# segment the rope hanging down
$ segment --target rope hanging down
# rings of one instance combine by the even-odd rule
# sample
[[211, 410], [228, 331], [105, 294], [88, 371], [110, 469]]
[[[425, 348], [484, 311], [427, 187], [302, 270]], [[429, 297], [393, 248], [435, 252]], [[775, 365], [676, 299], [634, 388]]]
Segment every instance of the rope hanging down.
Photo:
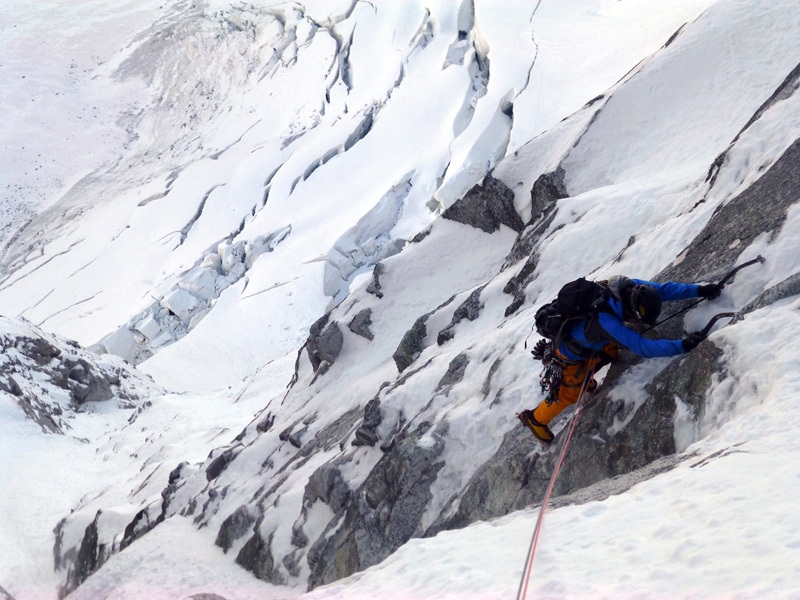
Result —
[[576, 409], [568, 432], [542, 502], [523, 571], [516, 600], [525, 600], [528, 588], [533, 562], [544, 515], [565, 457], [569, 444], [582, 409], [587, 384], [592, 375], [593, 369], [588, 369], [582, 385]]

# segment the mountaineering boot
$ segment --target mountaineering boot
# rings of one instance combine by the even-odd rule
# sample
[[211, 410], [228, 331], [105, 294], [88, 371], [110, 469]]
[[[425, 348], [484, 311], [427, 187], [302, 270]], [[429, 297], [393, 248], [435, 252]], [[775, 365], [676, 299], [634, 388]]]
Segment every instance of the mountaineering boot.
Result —
[[520, 420], [534, 435], [540, 442], [546, 445], [551, 443], [554, 439], [554, 435], [547, 425], [545, 425], [536, 420], [533, 414], [533, 411], [525, 409], [518, 416]]

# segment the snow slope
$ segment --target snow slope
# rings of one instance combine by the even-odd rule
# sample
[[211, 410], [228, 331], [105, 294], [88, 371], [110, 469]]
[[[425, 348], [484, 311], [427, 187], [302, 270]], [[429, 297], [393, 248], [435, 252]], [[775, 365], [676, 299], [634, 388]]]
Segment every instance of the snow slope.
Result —
[[[419, 533], [452, 513], [467, 482], [517, 425], [514, 413], [539, 401], [537, 375], [523, 346], [534, 310], [567, 280], [585, 274], [653, 276], [676, 260], [718, 209], [759, 178], [800, 136], [795, 82], [769, 101], [799, 61], [800, 20], [791, 1], [618, 2], [458, 3], [263, 2], [247, 5], [168, 3], [125, 5], [113, 17], [100, 0], [78, 4], [47, 0], [40, 14], [4, 4], [20, 25], [2, 30], [2, 64], [13, 85], [4, 88], [4, 240], [0, 312], [130, 359], [173, 393], [153, 392], [147, 407], [75, 413], [69, 434], [44, 436], [3, 391], [0, 583], [15, 599], [55, 597], [67, 574], [68, 556], [53, 573], [54, 528], [59, 525], [61, 550], [79, 547], [88, 524], [116, 551], [134, 515], [156, 516], [172, 472], [185, 461], [167, 520], [104, 563], [70, 598], [178, 598], [207, 591], [228, 598], [490, 598], [515, 594], [537, 511], [533, 508], [430, 538], [414, 539], [369, 570], [305, 594], [305, 582], [318, 575], [294, 536], [298, 530], [313, 541], [333, 536], [331, 503], [305, 499], [308, 481], [322, 466], [336, 465], [355, 491], [383, 456], [379, 447], [349, 445], [367, 400], [381, 399], [380, 441], [387, 442], [403, 425], [420, 424], [419, 447], [437, 451], [442, 463], [419, 518]], [[712, 335], [726, 357], [699, 420], [675, 411], [679, 466], [615, 496], [553, 510], [547, 515], [529, 598], [797, 597], [800, 523], [794, 515], [796, 430], [798, 300], [792, 296]], [[514, 191], [516, 208], [527, 222], [534, 180], [561, 166], [567, 192], [535, 249], [537, 264], [521, 310], [508, 316], [506, 286], [524, 263], [506, 264], [518, 234], [505, 226], [492, 234], [438, 217], [490, 172]], [[718, 303], [690, 312], [683, 323], [691, 331], [719, 309], [737, 308], [799, 271], [797, 210], [793, 207], [780, 231], [741, 248], [740, 262], [763, 253], [768, 263], [728, 289]], [[225, 520], [265, 487], [275, 484], [257, 527], [269, 538], [283, 586], [260, 582], [234, 562], [247, 536], [225, 553], [214, 542]], [[327, 311], [343, 328], [343, 346], [327, 372], [319, 374], [302, 350], [312, 324]], [[662, 359], [632, 370], [615, 393], [640, 407], [644, 385], [671, 361]], [[427, 314], [421, 351], [403, 375], [392, 357], [404, 334]], [[76, 76], [58, 54], [31, 52], [56, 26], [88, 73]], [[87, 95], [98, 103], [96, 130], [72, 118]], [[371, 341], [346, 328], [353, 316], [369, 308]], [[351, 425], [313, 455], [303, 456], [341, 418]], [[212, 481], [207, 469], [227, 448], [236, 458]], [[477, 298], [479, 317], [455, 318], [471, 298]], [[72, 153], [54, 152], [52, 137], [75, 140]], [[44, 154], [42, 172], [29, 172], [32, 148]], [[382, 298], [369, 291], [378, 263]], [[33, 113], [24, 105], [32, 94], [46, 109]], [[449, 327], [454, 337], [440, 345], [435, 338]], [[193, 520], [185, 516], [192, 504], [205, 507]], [[35, 214], [32, 224], [12, 237], [10, 232]]]

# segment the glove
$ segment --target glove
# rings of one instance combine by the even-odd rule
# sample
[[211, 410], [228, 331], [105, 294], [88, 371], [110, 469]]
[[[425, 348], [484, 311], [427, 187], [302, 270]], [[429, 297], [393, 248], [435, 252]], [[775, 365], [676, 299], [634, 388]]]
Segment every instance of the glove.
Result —
[[689, 352], [692, 350], [704, 340], [706, 339], [707, 335], [701, 331], [697, 331], [688, 335], [687, 337], [682, 340], [682, 344], [685, 352]]
[[706, 299], [711, 300], [715, 299], [719, 297], [724, 286], [719, 284], [711, 283], [713, 284], [699, 285], [697, 291], [699, 296]]
[[549, 341], [545, 339], [540, 339], [536, 344], [531, 352], [532, 355], [535, 360], [542, 360], [547, 349], [549, 345]]

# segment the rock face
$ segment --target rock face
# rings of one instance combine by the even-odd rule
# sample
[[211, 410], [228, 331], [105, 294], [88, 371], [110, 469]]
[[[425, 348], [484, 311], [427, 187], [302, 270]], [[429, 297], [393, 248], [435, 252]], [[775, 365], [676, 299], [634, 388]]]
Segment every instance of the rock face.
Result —
[[371, 317], [372, 309], [366, 308], [355, 315], [348, 325], [348, 329], [357, 334], [371, 341], [375, 338], [370, 329], [370, 325], [372, 324]]
[[121, 360], [110, 357], [99, 357], [79, 346], [76, 342], [48, 334], [25, 321], [16, 321], [0, 317], [0, 391], [11, 395], [21, 410], [47, 433], [63, 433], [69, 426], [64, 418], [66, 413], [80, 409], [89, 403], [104, 402], [116, 398], [124, 407], [133, 408], [141, 395], [156, 388], [149, 379], [138, 374]]
[[398, 371], [402, 372], [408, 368], [416, 359], [424, 348], [424, 340], [427, 335], [426, 321], [427, 317], [423, 316], [416, 321], [410, 330], [406, 333], [397, 349], [393, 355]]
[[329, 322], [330, 315], [328, 313], [312, 325], [310, 329], [310, 334], [306, 344], [306, 349], [312, 365], [315, 371], [326, 369], [325, 365], [329, 366], [334, 363], [342, 348], [343, 344], [343, 336], [338, 324], [336, 321]]
[[[460, 467], [465, 473], [455, 492], [442, 493], [442, 480], [456, 480], [447, 445], [452, 443], [453, 422], [437, 414], [472, 377], [479, 377], [480, 400], [490, 410], [507, 411], [505, 387], [519, 374], [506, 371], [519, 348], [510, 347], [497, 355], [457, 345], [456, 329], [466, 320], [481, 322], [490, 311], [502, 314], [497, 305], [500, 285], [510, 286], [516, 298], [524, 298], [526, 283], [535, 271], [537, 239], [546, 229], [549, 207], [528, 230], [531, 256], [505, 284], [492, 283], [474, 288], [456, 308], [448, 308], [454, 297], [419, 318], [401, 337], [393, 357], [400, 375], [382, 385], [368, 400], [317, 426], [329, 404], [289, 417], [266, 409], [227, 447], [216, 449], [203, 464], [176, 468], [161, 496], [129, 522], [122, 540], [123, 547], [174, 514], [192, 515], [199, 525], [216, 524], [218, 545], [258, 578], [275, 583], [296, 582], [307, 574], [310, 588], [340, 579], [381, 561], [409, 540], [497, 517], [541, 502], [559, 452], [540, 452], [527, 429], [511, 425], [484, 461]], [[628, 354], [610, 368], [602, 387], [586, 402], [555, 489], [554, 504], [588, 501], [617, 493], [678, 463], [677, 414], [697, 420], [705, 409], [705, 398], [715, 379], [727, 376], [725, 351], [707, 340], [686, 356], [671, 360], [641, 361]], [[798, 142], [748, 189], [719, 208], [680, 259], [655, 277], [660, 280], [714, 280], [740, 261], [736, 248], [765, 233], [776, 237], [799, 194]], [[340, 358], [345, 336], [367, 336], [373, 311], [383, 300], [375, 296], [378, 268], [370, 290], [354, 301], [327, 314], [312, 327], [306, 346], [312, 373], [293, 378], [294, 388], [311, 387], [325, 365]], [[59, 549], [60, 565], [69, 567], [65, 590], [76, 585], [120, 546], [105, 532], [99, 512], [76, 547]], [[300, 477], [304, 485], [294, 521], [286, 524], [290, 537], [269, 520], [269, 507], [287, 500], [281, 494], [292, 477]], [[794, 274], [751, 300], [744, 313], [800, 293], [800, 277]], [[619, 385], [634, 368], [644, 373], [641, 390], [632, 399], [619, 393]], [[445, 359], [416, 360], [430, 344], [435, 325], [442, 351], [457, 347]], [[49, 345], [28, 343], [31, 362], [59, 360]], [[681, 336], [681, 322], [673, 319], [652, 334], [659, 337]], [[429, 381], [423, 399], [404, 391], [413, 380]], [[279, 534], [292, 540], [289, 552], [276, 544]], [[261, 466], [243, 479], [240, 463]], [[559, 419], [569, 420], [568, 410]]]
[[504, 224], [519, 233], [525, 225], [514, 207], [514, 193], [504, 183], [487, 175], [482, 185], [475, 186], [461, 199], [457, 201], [442, 213], [442, 217], [478, 228], [488, 233], [492, 233], [498, 230]]
[[[659, 274], [659, 280], [716, 281], [732, 268], [742, 249], [750, 245], [756, 237], [765, 233], [777, 234], [785, 221], [788, 209], [797, 203], [800, 186], [800, 140], [796, 140], [776, 163], [747, 189], [718, 209], [703, 230], [676, 263]], [[746, 272], [742, 272], [738, 277], [747, 277]]]
[[[443, 465], [439, 458], [444, 450], [445, 424], [441, 424], [432, 432], [430, 423], [422, 423], [414, 431], [401, 434], [392, 449], [379, 461], [343, 511], [343, 524], [330, 536], [323, 535], [309, 551], [309, 563], [313, 568], [308, 587], [329, 583], [380, 562], [409, 539], [422, 534], [420, 522], [431, 497], [430, 487]], [[430, 432], [431, 443], [420, 445], [418, 441]]]
[[484, 307], [480, 300], [481, 293], [484, 288], [482, 286], [470, 294], [468, 298], [455, 311], [449, 325], [438, 334], [437, 339], [437, 344], [441, 345], [450, 340], [455, 336], [455, 328], [465, 318], [472, 322], [479, 317], [481, 311]]

